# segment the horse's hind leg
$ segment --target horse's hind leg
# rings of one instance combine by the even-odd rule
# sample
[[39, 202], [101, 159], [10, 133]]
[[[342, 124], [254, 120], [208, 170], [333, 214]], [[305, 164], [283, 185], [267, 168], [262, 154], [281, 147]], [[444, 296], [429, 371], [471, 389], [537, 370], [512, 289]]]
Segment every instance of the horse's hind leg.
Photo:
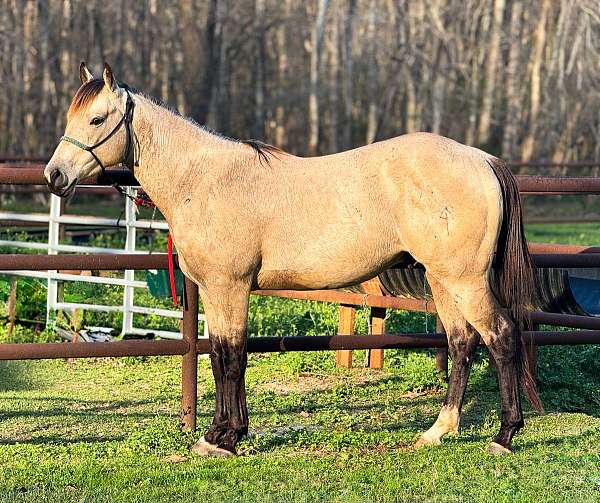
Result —
[[462, 405], [465, 391], [473, 360], [474, 352], [479, 340], [479, 334], [470, 326], [457, 307], [453, 299], [438, 281], [428, 275], [427, 278], [432, 290], [438, 314], [446, 331], [448, 340], [450, 354], [452, 358], [452, 367], [449, 379], [447, 392], [444, 404], [434, 425], [422, 435], [414, 446], [419, 447], [425, 445], [439, 445], [443, 436], [448, 433], [458, 433]]
[[445, 278], [442, 282], [444, 286], [451, 294], [465, 318], [480, 334], [496, 363], [497, 375], [501, 398], [501, 426], [498, 434], [490, 446], [490, 453], [497, 454], [511, 451], [511, 442], [514, 435], [524, 425], [519, 392], [519, 374], [517, 364], [517, 343], [514, 323], [507, 310], [501, 307], [491, 291], [486, 275], [461, 278], [454, 281]]
[[203, 305], [208, 324], [211, 349], [210, 356], [216, 391], [215, 413], [213, 421], [205, 435], [193, 446], [192, 451], [198, 454], [213, 456], [226, 456], [235, 453], [236, 444], [248, 432], [248, 419], [244, 378], [247, 363], [246, 332], [249, 288], [233, 285], [229, 288], [219, 288], [201, 292]]

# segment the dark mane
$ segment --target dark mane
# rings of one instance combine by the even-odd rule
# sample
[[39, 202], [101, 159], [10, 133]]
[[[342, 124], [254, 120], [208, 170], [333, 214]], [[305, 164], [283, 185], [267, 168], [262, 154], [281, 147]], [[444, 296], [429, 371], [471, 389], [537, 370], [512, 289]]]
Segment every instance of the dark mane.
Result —
[[278, 154], [284, 153], [281, 149], [273, 145], [268, 144], [258, 140], [252, 139], [246, 140], [238, 140], [242, 143], [247, 145], [251, 147], [255, 152], [262, 164], [263, 160], [268, 166], [270, 163], [270, 157], [274, 157], [279, 159]]

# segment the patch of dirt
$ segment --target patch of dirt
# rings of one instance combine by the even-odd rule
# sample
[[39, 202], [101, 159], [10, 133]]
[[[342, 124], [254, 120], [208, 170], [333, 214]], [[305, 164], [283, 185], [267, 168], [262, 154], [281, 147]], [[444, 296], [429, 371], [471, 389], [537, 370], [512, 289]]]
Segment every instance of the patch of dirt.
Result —
[[184, 462], [188, 459], [184, 456], [176, 454], [173, 454], [162, 458], [163, 461], [169, 463], [174, 464]]
[[344, 374], [328, 374], [302, 373], [295, 377], [285, 381], [271, 381], [260, 383], [256, 385], [256, 391], [261, 392], [270, 392], [280, 395], [284, 395], [292, 393], [302, 393], [314, 391], [321, 391], [330, 390], [339, 385], [348, 384], [358, 386], [376, 382], [390, 375], [385, 371], [356, 369]]

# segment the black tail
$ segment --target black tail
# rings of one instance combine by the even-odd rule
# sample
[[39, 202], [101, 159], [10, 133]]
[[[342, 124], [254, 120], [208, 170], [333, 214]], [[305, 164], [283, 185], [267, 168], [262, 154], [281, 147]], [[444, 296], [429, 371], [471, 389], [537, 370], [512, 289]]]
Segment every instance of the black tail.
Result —
[[522, 386], [532, 405], [538, 412], [543, 413], [543, 407], [526, 353], [525, 343], [522, 337], [522, 331], [528, 321], [526, 309], [531, 303], [531, 298], [535, 282], [535, 276], [534, 267], [528, 249], [523, 226], [521, 200], [516, 181], [509, 168], [504, 161], [496, 158], [491, 158], [487, 161], [497, 177], [502, 191], [503, 201], [503, 219], [497, 246], [496, 255], [497, 291], [500, 303], [509, 309], [516, 326], [517, 363], [521, 374]]

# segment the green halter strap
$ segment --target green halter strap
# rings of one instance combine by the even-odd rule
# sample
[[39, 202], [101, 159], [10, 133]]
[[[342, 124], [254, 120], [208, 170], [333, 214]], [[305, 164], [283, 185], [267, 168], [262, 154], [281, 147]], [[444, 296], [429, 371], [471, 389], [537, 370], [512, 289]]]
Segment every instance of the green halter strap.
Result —
[[66, 136], [62, 136], [59, 141], [66, 141], [71, 143], [84, 150], [89, 151], [90, 149], [88, 146], [73, 138]]

